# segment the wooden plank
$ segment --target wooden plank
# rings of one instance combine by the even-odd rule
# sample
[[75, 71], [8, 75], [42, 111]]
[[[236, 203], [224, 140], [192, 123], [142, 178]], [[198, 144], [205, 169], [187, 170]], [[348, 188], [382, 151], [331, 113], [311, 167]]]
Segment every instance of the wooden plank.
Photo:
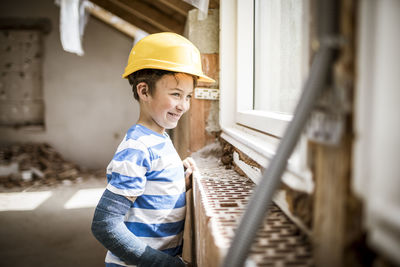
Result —
[[139, 29], [126, 21], [120, 18], [97, 5], [93, 3], [93, 6], [85, 8], [90, 12], [90, 13], [99, 19], [108, 24], [114, 27], [123, 33], [133, 38], [135, 38]]
[[117, 16], [126, 21], [148, 33], [156, 33], [162, 31], [162, 30], [142, 19], [133, 15], [125, 9], [120, 6], [116, 5], [112, 2], [108, 0], [91, 0], [91, 2], [92, 2]]
[[351, 188], [353, 131], [352, 123], [353, 117], [352, 110], [355, 79], [355, 54], [354, 49], [355, 35], [356, 2], [351, 0], [341, 0], [340, 34], [347, 42], [340, 48], [339, 57], [333, 68], [333, 77], [336, 90], [340, 90], [343, 97], [340, 109], [346, 113], [346, 121], [344, 134], [341, 142], [338, 146], [316, 145], [312, 146], [315, 152], [314, 156], [315, 192], [313, 228], [315, 258], [317, 266], [363, 266], [361, 257], [369, 257], [365, 253], [360, 256], [360, 251], [366, 246], [362, 228], [362, 210], [361, 203], [354, 195]]
[[190, 152], [194, 152], [205, 146], [208, 133], [205, 131], [207, 118], [209, 112], [210, 106], [210, 100], [192, 99], [191, 105], [190, 116]]
[[212, 100], [192, 99], [191, 106], [190, 110], [181, 118], [179, 122], [177, 127], [173, 131], [173, 142], [181, 158], [184, 158], [191, 155], [191, 153], [195, 152], [208, 144], [212, 143], [216, 139], [213, 135], [207, 132], [206, 129], [211, 108]]
[[160, 2], [169, 7], [169, 8], [174, 10], [180, 14], [186, 17], [187, 17], [187, 13], [192, 9], [194, 8], [194, 7], [187, 3], [181, 0], [157, 0]]
[[166, 15], [159, 10], [155, 9], [150, 6], [143, 3], [139, 1], [125, 0], [109, 0], [114, 4], [124, 9], [133, 15], [145, 21], [154, 26], [162, 31], [168, 31], [177, 33], [182, 34], [184, 29], [184, 25], [174, 20], [174, 18]]
[[190, 138], [190, 116], [189, 112], [186, 112], [181, 118], [178, 123], [177, 127], [172, 130], [172, 139], [175, 147], [178, 153], [182, 159], [183, 159], [190, 155], [191, 154], [189, 150]]
[[202, 68], [204, 73], [209, 77], [213, 79], [217, 82], [216, 84], [204, 83], [199, 82], [197, 87], [205, 87], [218, 88], [219, 74], [219, 55], [218, 53], [214, 53], [212, 54], [202, 54], [201, 56]]
[[142, 2], [149, 6], [153, 7], [153, 8], [158, 10], [166, 15], [166, 16], [171, 17], [176, 21], [181, 24], [185, 24], [186, 22], [187, 17], [187, 13], [183, 14], [180, 13], [175, 10], [176, 9], [170, 8], [170, 5], [166, 5], [163, 3], [159, 1], [149, 0], [141, 0], [141, 2]]
[[345, 208], [347, 196], [346, 192], [349, 186], [350, 162], [349, 140], [336, 147], [332, 146], [317, 145], [315, 151], [315, 192], [313, 232], [314, 238], [314, 245], [316, 260], [318, 266], [343, 266], [344, 241], [345, 241], [344, 233], [346, 232], [345, 225], [346, 215]]
[[195, 229], [194, 224], [195, 217], [194, 216], [193, 190], [191, 189], [186, 192], [186, 211], [185, 224], [183, 238], [184, 239], [182, 257], [186, 262], [192, 263], [196, 262], [195, 253], [195, 249], [194, 230]]
[[209, 3], [209, 9], [219, 9], [220, 3], [220, 1], [218, 0], [210, 0]]

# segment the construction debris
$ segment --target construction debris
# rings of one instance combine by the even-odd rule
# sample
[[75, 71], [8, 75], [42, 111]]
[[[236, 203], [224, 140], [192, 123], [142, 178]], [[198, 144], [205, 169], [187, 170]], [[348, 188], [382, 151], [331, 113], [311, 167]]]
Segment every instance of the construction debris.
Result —
[[39, 184], [52, 185], [61, 183], [66, 184], [82, 180], [88, 173], [83, 171], [76, 165], [66, 160], [52, 147], [48, 144], [44, 143], [25, 143], [21, 144], [15, 144], [4, 147], [0, 147], [0, 185], [9, 188], [17, 186], [21, 187]]

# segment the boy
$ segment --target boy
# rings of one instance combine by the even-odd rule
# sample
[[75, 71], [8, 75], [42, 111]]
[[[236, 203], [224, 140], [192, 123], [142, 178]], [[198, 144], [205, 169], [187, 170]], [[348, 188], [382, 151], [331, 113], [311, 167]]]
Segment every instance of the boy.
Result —
[[[108, 184], [104, 193], [97, 206], [92, 223], [92, 233], [108, 249], [105, 266], [186, 266], [178, 256], [182, 253], [182, 240], [185, 212], [185, 191], [191, 187], [190, 175], [195, 168], [194, 161], [189, 158], [182, 162], [165, 130], [175, 128], [180, 117], [190, 108], [190, 99], [197, 81], [215, 82], [203, 74], [201, 67], [200, 54], [196, 47], [184, 37], [173, 33], [156, 33], [148, 36], [139, 41], [132, 49], [123, 78], [127, 78], [132, 87], [133, 93], [140, 106], [140, 114], [137, 123], [129, 129], [107, 169]], [[188, 169], [184, 175], [184, 166]]]

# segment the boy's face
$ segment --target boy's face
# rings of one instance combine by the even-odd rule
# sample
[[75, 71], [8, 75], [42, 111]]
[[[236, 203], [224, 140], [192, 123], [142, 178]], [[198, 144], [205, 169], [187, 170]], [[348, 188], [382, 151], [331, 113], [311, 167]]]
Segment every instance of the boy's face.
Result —
[[181, 117], [190, 107], [190, 102], [193, 91], [193, 77], [187, 74], [181, 73], [174, 75], [165, 75], [158, 81], [157, 81], [153, 95], [149, 96], [146, 102], [147, 120], [148, 125], [146, 125], [156, 132], [163, 133], [165, 129], [171, 129], [176, 127], [178, 122]]

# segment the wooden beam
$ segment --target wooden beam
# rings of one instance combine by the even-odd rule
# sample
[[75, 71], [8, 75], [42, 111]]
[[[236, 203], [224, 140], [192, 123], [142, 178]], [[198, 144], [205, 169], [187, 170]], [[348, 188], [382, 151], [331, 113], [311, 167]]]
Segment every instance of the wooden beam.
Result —
[[166, 15], [166, 16], [171, 17], [176, 21], [181, 24], [186, 24], [187, 14], [188, 13], [182, 14], [178, 12], [173, 8], [170, 7], [170, 5], [166, 5], [160, 1], [148, 0], [141, 0], [141, 2], [158, 10]]
[[177, 33], [182, 34], [184, 29], [184, 25], [174, 20], [174, 18], [166, 15], [158, 10], [139, 1], [125, 0], [109, 0], [113, 3], [121, 8], [123, 8], [134, 16], [139, 18], [147, 22], [162, 31], [168, 31]]
[[120, 6], [116, 5], [110, 1], [108, 0], [91, 0], [93, 3], [114, 14], [124, 20], [148, 33], [154, 33], [162, 31], [162, 30], [158, 28], [146, 21], [133, 15], [125, 9]]
[[220, 1], [218, 0], [210, 0], [209, 5], [209, 9], [219, 9], [220, 3]]
[[327, 267], [334, 266], [364, 266], [363, 261], [369, 256], [367, 246], [364, 239], [362, 215], [362, 204], [352, 192], [352, 151], [354, 134], [353, 129], [353, 98], [356, 74], [355, 67], [356, 20], [357, 2], [350, 0], [340, 0], [340, 35], [347, 41], [340, 47], [339, 56], [333, 68], [333, 83], [337, 91], [339, 87], [343, 96], [342, 109], [347, 106], [346, 122], [341, 143], [336, 146], [331, 146], [319, 144], [314, 144], [314, 161], [311, 165], [315, 171], [315, 188], [314, 211], [313, 229], [315, 265]]
[[157, 0], [160, 2], [166, 6], [167, 6], [180, 14], [186, 17], [187, 17], [187, 13], [192, 9], [194, 9], [194, 7], [187, 3], [182, 0]]
[[350, 147], [351, 143], [348, 137], [346, 140], [337, 147], [320, 145], [316, 145], [315, 152], [315, 182], [314, 219], [313, 225], [314, 243], [315, 254], [317, 266], [345, 266], [343, 261], [344, 255], [346, 224], [346, 207], [347, 193], [350, 183], [349, 179], [350, 169]]
[[137, 34], [140, 29], [134, 26], [128, 22], [111, 13], [97, 5], [93, 3], [92, 2], [92, 6], [86, 7], [86, 11], [87, 10], [94, 16], [106, 23], [112, 26], [123, 33], [133, 38], [135, 38]]

